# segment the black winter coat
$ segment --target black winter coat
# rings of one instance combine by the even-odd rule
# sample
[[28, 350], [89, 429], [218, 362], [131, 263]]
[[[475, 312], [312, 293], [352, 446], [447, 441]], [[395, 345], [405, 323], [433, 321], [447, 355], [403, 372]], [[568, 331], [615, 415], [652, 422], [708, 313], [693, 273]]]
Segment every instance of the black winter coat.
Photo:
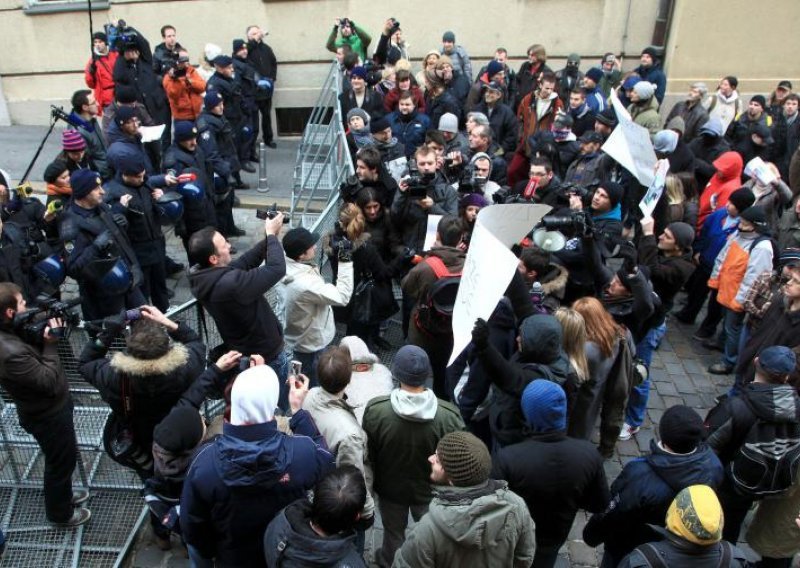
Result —
[[607, 508], [610, 498], [609, 489], [603, 465], [603, 459], [593, 444], [587, 441], [567, 437], [564, 430], [531, 435], [523, 441], [500, 449], [493, 458], [492, 479], [508, 480], [509, 488], [524, 499], [536, 524], [537, 547], [557, 548], [566, 541], [578, 509], [598, 514]]
[[144, 105], [150, 115], [157, 124], [166, 124], [170, 117], [168, 101], [163, 87], [151, 65], [141, 59], [136, 64], [126, 61], [121, 54], [117, 59], [113, 72], [113, 77], [115, 85], [124, 85], [134, 87], [137, 93], [137, 100]]
[[[247, 61], [255, 70], [257, 76], [270, 78], [274, 83], [277, 79], [278, 63], [275, 55], [271, 47], [262, 41], [258, 42], [249, 41], [247, 45], [248, 49], [248, 54]], [[258, 89], [255, 94], [256, 100], [266, 100], [272, 97], [272, 94], [263, 89]]]
[[235, 142], [233, 126], [224, 116], [219, 116], [203, 110], [197, 122], [198, 135], [198, 144], [203, 150], [214, 171], [227, 182], [231, 174], [241, 169]]
[[475, 106], [475, 111], [485, 114], [489, 119], [494, 141], [502, 148], [504, 155], [508, 161], [512, 153], [516, 150], [519, 140], [519, 122], [513, 110], [508, 105], [501, 103], [497, 104], [491, 113], [484, 101]]
[[[146, 183], [138, 187], [127, 186], [119, 176], [105, 185], [109, 196], [108, 202], [114, 213], [124, 215], [127, 221], [126, 232], [141, 267], [164, 263], [163, 252], [164, 237], [160, 226], [160, 215], [151, 196], [152, 188]], [[131, 199], [126, 207], [122, 206], [120, 199], [125, 195], [130, 195]]]
[[216, 72], [208, 79], [207, 86], [207, 90], [215, 90], [221, 94], [224, 102], [224, 116], [235, 128], [239, 127], [243, 117], [242, 94], [241, 86], [237, 78], [228, 78]]
[[383, 99], [381, 95], [372, 88], [367, 87], [365, 93], [364, 98], [360, 107], [357, 102], [355, 94], [352, 89], [348, 89], [342, 92], [339, 96], [343, 122], [346, 130], [348, 128], [347, 119], [347, 115], [349, 111], [356, 108], [360, 108], [369, 114], [371, 121], [383, 116], [385, 112], [383, 104]]
[[88, 342], [81, 353], [79, 361], [81, 376], [89, 383], [98, 389], [102, 398], [119, 417], [124, 416], [122, 392], [122, 376], [128, 376], [132, 392], [132, 410], [130, 414], [130, 421], [136, 442], [142, 449], [151, 449], [153, 441], [153, 430], [169, 413], [184, 393], [203, 372], [206, 360], [205, 347], [199, 335], [185, 323], [181, 323], [176, 331], [169, 334], [176, 343], [166, 354], [156, 359], [138, 359], [124, 352], [117, 352], [110, 359], [106, 357], [108, 349], [97, 342]]
[[284, 345], [281, 325], [263, 295], [285, 276], [286, 268], [284, 252], [277, 237], [269, 236], [226, 266], [204, 268], [192, 267], [189, 277], [192, 293], [215, 320], [221, 336], [229, 348], [245, 354], [261, 354], [268, 363], [280, 353]]
[[626, 464], [619, 476], [611, 485], [611, 500], [606, 510], [592, 516], [583, 531], [583, 538], [587, 545], [595, 547], [604, 542], [606, 553], [614, 559], [613, 566], [638, 545], [652, 540], [652, 535], [646, 524], [664, 526], [666, 513], [676, 494], [688, 486], [699, 484], [707, 485], [716, 490], [723, 481], [724, 471], [719, 459], [709, 447], [702, 443], [692, 454], [672, 454], [661, 449], [655, 441], [651, 441], [651, 451], [649, 455], [637, 458]]

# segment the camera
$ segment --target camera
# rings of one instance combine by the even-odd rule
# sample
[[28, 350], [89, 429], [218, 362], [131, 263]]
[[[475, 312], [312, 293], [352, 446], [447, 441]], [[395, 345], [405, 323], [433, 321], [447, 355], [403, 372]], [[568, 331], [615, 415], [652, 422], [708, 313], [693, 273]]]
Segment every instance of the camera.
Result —
[[298, 378], [302, 371], [302, 362], [298, 360], [290, 360], [290, 370], [289, 374]]
[[576, 184], [571, 184], [564, 187], [563, 191], [568, 195], [575, 195], [579, 197], [583, 201], [587, 200], [591, 192], [586, 188]]
[[358, 193], [363, 187], [359, 179], [356, 175], [348, 175], [340, 185], [339, 190], [340, 196], [343, 201], [350, 203], [354, 202]]
[[547, 215], [542, 218], [542, 223], [545, 229], [549, 231], [560, 231], [570, 235], [591, 236], [592, 232], [591, 222], [585, 211], [576, 211], [569, 215], [562, 216], [558, 215]]
[[[273, 203], [272, 207], [269, 209], [256, 209], [256, 218], [263, 220], [272, 219], [276, 217], [278, 213], [277, 207], [277, 203]], [[284, 216], [283, 221], [284, 224], [288, 224], [290, 220], [288, 216]]]
[[487, 178], [476, 176], [474, 172], [471, 168], [467, 168], [462, 174], [459, 181], [458, 190], [461, 193], [476, 193], [483, 194], [488, 180]]
[[415, 160], [409, 163], [409, 174], [403, 180], [407, 186], [407, 195], [411, 198], [425, 198], [427, 195], [427, 191], [431, 186], [435, 178], [435, 173], [428, 173], [424, 174], [420, 173]]
[[242, 355], [240, 359], [239, 358], [238, 369], [238, 373], [241, 373], [247, 370], [250, 366], [250, 356]]
[[389, 31], [389, 35], [391, 36], [395, 34], [400, 28], [400, 22], [394, 18], [390, 18], [393, 24]]
[[50, 333], [53, 337], [65, 338], [69, 336], [71, 329], [81, 324], [81, 318], [79, 314], [70, 310], [81, 302], [80, 298], [68, 301], [61, 301], [55, 298], [43, 298], [38, 301], [39, 305], [22, 313], [16, 314], [13, 321], [13, 327], [17, 335], [27, 343], [34, 345], [42, 345], [44, 337], [44, 331], [50, 319], [57, 318], [61, 319], [64, 327], [56, 328], [51, 328]]

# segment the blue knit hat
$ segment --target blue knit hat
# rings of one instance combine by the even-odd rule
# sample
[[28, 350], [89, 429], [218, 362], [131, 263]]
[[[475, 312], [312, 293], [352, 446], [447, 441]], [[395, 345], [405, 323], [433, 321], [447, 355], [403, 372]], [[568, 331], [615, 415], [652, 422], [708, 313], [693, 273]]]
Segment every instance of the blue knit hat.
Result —
[[220, 104], [223, 100], [222, 96], [217, 90], [208, 89], [204, 97], [204, 105], [205, 109], [209, 110], [214, 108]]
[[72, 190], [72, 195], [74, 199], [81, 199], [85, 197], [101, 184], [101, 179], [98, 173], [88, 169], [80, 169], [74, 171], [70, 177], [70, 183]]
[[533, 432], [546, 432], [566, 430], [566, 395], [562, 387], [551, 381], [544, 379], [537, 379], [529, 383], [522, 394], [521, 406], [524, 417]]

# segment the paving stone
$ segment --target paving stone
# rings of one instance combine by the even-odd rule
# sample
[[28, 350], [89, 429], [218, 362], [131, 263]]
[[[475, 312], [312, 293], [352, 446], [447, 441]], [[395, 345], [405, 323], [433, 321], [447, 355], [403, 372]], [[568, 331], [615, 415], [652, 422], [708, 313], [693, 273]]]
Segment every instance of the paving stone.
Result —
[[[664, 410], [653, 408], [648, 410], [648, 414], [652, 423], [657, 424], [659, 423], [663, 414]], [[666, 402], [664, 405], [666, 410]]]
[[[678, 392], [676, 387], [674, 383], [670, 381], [671, 382], [658, 382], [655, 386], [658, 393], [663, 396], [677, 396]], [[662, 403], [663, 406], [663, 400]]]
[[649, 375], [651, 380], [656, 381], [671, 381], [665, 369], [654, 367], [656, 366], [651, 366]]
[[[651, 388], [649, 393], [648, 404], [648, 408], [665, 410], [664, 402], [659, 393], [660, 389]], [[658, 383], [658, 385], [669, 384], [667, 383]]]
[[683, 394], [686, 393], [696, 393], [696, 388], [694, 384], [688, 376], [684, 374], [677, 374], [673, 376], [673, 383], [679, 393]]
[[588, 546], [581, 541], [569, 541], [568, 545], [570, 565], [574, 566], [578, 565], [589, 566], [596, 566], [598, 561], [596, 551], [594, 548]]

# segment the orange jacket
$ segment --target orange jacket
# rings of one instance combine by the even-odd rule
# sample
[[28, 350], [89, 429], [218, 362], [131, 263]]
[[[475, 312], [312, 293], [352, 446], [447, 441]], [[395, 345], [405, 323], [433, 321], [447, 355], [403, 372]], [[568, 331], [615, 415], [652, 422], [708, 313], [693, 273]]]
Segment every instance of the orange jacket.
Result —
[[173, 120], [196, 120], [202, 110], [203, 100], [202, 95], [206, 88], [206, 82], [194, 67], [188, 65], [185, 76], [177, 77], [171, 77], [166, 72], [163, 78], [163, 86], [168, 99]]
[[723, 306], [737, 312], [744, 312], [743, 304], [748, 292], [758, 276], [767, 271], [771, 271], [773, 251], [771, 243], [767, 240], [760, 241], [757, 245], [753, 246], [757, 235], [741, 233], [737, 231], [731, 235], [725, 245], [716, 258], [714, 267], [708, 283], [709, 287], [717, 290], [717, 301]]
[[[85, 68], [84, 76], [86, 85], [93, 90], [96, 99], [98, 103], [98, 107], [99, 115], [114, 99], [114, 90], [115, 84], [113, 78], [113, 72], [118, 56], [118, 52], [114, 51], [110, 51], [106, 56], [100, 56], [89, 60]], [[95, 70], [93, 73], [91, 68], [94, 62]]]

